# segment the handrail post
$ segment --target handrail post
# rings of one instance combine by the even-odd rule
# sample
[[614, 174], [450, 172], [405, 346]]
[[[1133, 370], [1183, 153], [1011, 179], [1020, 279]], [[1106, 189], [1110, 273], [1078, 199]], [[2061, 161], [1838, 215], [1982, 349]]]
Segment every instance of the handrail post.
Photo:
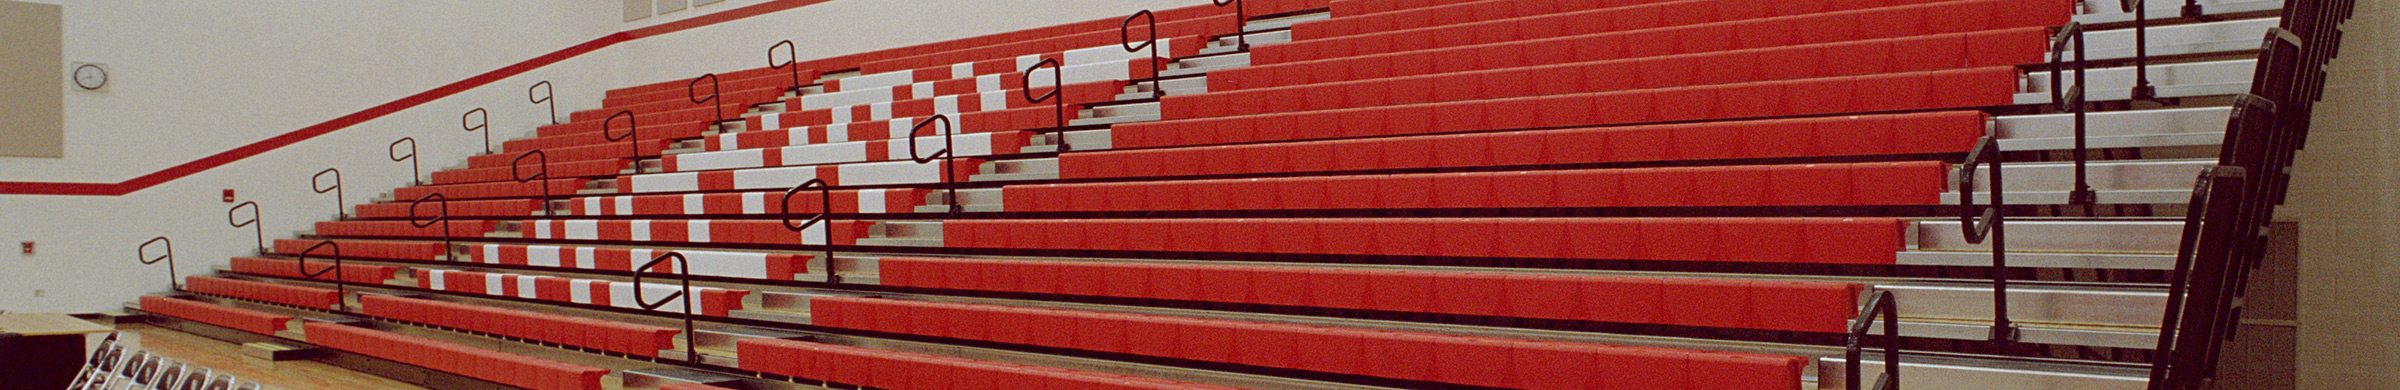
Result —
[[[449, 200], [439, 192], [427, 194], [411, 202], [409, 208], [409, 221], [412, 226], [421, 229], [437, 224], [441, 224], [443, 228], [444, 256], [448, 257], [454, 247], [448, 205]], [[441, 214], [427, 221], [419, 222], [418, 206], [429, 200], [438, 201], [438, 206]]]
[[1878, 317], [1883, 321], [1882, 334], [1884, 351], [1883, 372], [1878, 377], [1874, 390], [1900, 390], [1899, 363], [1900, 338], [1897, 323], [1895, 295], [1889, 291], [1877, 291], [1849, 329], [1845, 354], [1845, 389], [1850, 390], [1862, 390], [1862, 369], [1864, 342]]
[[[631, 110], [621, 110], [607, 118], [603, 123], [602, 134], [607, 141], [627, 140], [632, 152], [626, 158], [638, 160], [642, 153], [641, 152], [638, 134], [638, 119]], [[626, 119], [628, 131], [621, 137], [614, 135], [610, 130], [619, 117]]]
[[[303, 279], [313, 280], [330, 271], [334, 276], [333, 281], [337, 288], [337, 305], [346, 310], [349, 306], [347, 302], [347, 282], [343, 269], [343, 257], [338, 243], [332, 240], [324, 240], [297, 254], [296, 264], [301, 274]], [[321, 248], [331, 247], [334, 266], [324, 269], [312, 271], [307, 266], [309, 256]]]
[[[1995, 135], [1988, 135], [1981, 138], [1974, 150], [1970, 152], [1960, 167], [1957, 183], [1960, 190], [1960, 221], [1964, 238], [1970, 244], [1989, 243], [1993, 264], [1988, 270], [1994, 284], [1994, 321], [1988, 339], [2005, 344], [2019, 339], [2018, 328], [2010, 321], [2008, 301], [2007, 251], [2005, 241], [2003, 184], [2002, 165], [2003, 157]], [[1977, 205], [1973, 195], [1977, 187], [1973, 176], [1981, 164], [1989, 164], [1990, 205], [1987, 209]], [[1980, 207], [1982, 212], [1979, 219], [1977, 211]]]
[[[556, 109], [556, 104], [554, 98], [554, 92], [551, 82], [544, 80], [537, 83], [528, 88], [528, 94], [529, 102], [533, 104], [541, 104], [548, 103], [549, 119], [553, 125], [561, 123], [557, 120]], [[535, 97], [532, 92], [537, 88], [541, 89], [543, 92], [539, 97]]]
[[[164, 260], [169, 270], [171, 290], [180, 291], [180, 280], [174, 260], [172, 242], [168, 237], [160, 236], [144, 242], [137, 249], [137, 258], [143, 265], [152, 265]], [[148, 249], [153, 244], [162, 244], [164, 248], [164, 253], [156, 257], [149, 256]]]
[[[688, 259], [679, 252], [668, 252], [634, 268], [632, 279], [636, 302], [645, 310], [655, 310], [681, 297], [683, 309], [681, 317], [684, 323], [684, 335], [687, 341], [687, 362], [696, 364], [700, 362], [700, 355], [697, 351], [697, 337], [694, 333], [695, 329], [693, 315], [692, 300], [698, 296], [691, 294], [691, 289]], [[653, 302], [643, 297], [647, 287], [642, 281], [644, 272], [670, 259], [675, 260], [676, 274], [681, 283], [681, 291]]]
[[1248, 51], [1251, 46], [1247, 44], [1246, 37], [1246, 28], [1247, 18], [1245, 6], [1243, 0], [1211, 0], [1213, 4], [1220, 7], [1232, 4], [1235, 8], [1236, 23], [1237, 27], [1235, 34], [1237, 38], [1237, 47], [1239, 51]]
[[[532, 150], [520, 155], [512, 161], [511, 168], [512, 179], [521, 184], [531, 181], [539, 180], [537, 185], [541, 194], [541, 201], [540, 206], [543, 210], [545, 216], [556, 216], [551, 203], [552, 196], [549, 191], [550, 181], [547, 175], [547, 160], [546, 153], [541, 150]], [[539, 170], [534, 175], [529, 177], [523, 176], [521, 169], [522, 163], [528, 157], [538, 157], [537, 161]]]
[[[261, 218], [258, 205], [255, 201], [246, 201], [228, 209], [228, 222], [233, 228], [248, 227], [253, 227], [257, 238], [258, 254], [264, 254], [269, 252], [264, 248], [263, 229], [259, 224]], [[252, 211], [252, 215], [248, 221], [235, 221], [234, 217], [238, 211], [246, 207]]]
[[[484, 139], [483, 145], [484, 149], [484, 154], [489, 154], [493, 153], [491, 146], [491, 135], [489, 129], [488, 110], [479, 107], [463, 113], [461, 118], [462, 128], [468, 132], [476, 132], [481, 131]], [[478, 123], [470, 125], [467, 121], [470, 116], [478, 119]]]
[[[412, 184], [421, 186], [425, 184], [421, 179], [423, 175], [417, 160], [417, 144], [413, 137], [404, 137], [393, 142], [389, 148], [390, 159], [394, 162], [409, 161], [412, 169]], [[398, 154], [399, 146], [403, 143], [408, 144], [408, 154], [404, 156]]]
[[[328, 168], [312, 176], [312, 189], [319, 194], [334, 192], [336, 201], [336, 212], [335, 219], [347, 219], [347, 210], [343, 200], [344, 196], [341, 173], [338, 169]], [[324, 186], [321, 179], [328, 174], [332, 174], [334, 181], [331, 187]]]
[[[2088, 177], [2087, 118], [2088, 110], [2086, 91], [2087, 80], [2086, 75], [2087, 67], [2084, 32], [2080, 23], [2069, 22], [2051, 39], [2049, 56], [2051, 85], [2050, 92], [2053, 104], [2061, 110], [2070, 112], [2073, 117], [2074, 148], [2072, 152], [2075, 164], [2073, 189], [2068, 193], [2068, 205], [2085, 205], [2088, 212], [2097, 202], [2097, 195], [2090, 185]], [[2071, 67], [2074, 71], [2074, 85], [2071, 89], [2062, 84], [2062, 77], [2068, 68], [2062, 66], [2062, 51], [2069, 48], [2070, 44], [2075, 53]]]
[[[792, 85], [787, 90], [794, 96], [800, 96], [803, 85], [798, 72], [796, 46], [791, 40], [783, 40], [767, 49], [767, 60], [771, 69], [781, 69], [789, 66]], [[779, 64], [774, 61], [774, 50], [779, 47], [786, 49], [787, 60]]]
[[[2138, 101], [2143, 100], [2156, 100], [2155, 86], [2150, 82], [2147, 76], [2147, 8], [2145, 0], [2120, 0], [2121, 10], [2134, 12], [2135, 83], [2130, 92], [2130, 100]], [[2079, 41], [2078, 57], [2080, 66], [2081, 49]], [[2187, 7], [2196, 6], [2196, 3], [2187, 3]]]
[[[963, 211], [963, 206], [958, 203], [955, 175], [955, 157], [953, 136], [956, 132], [951, 121], [946, 115], [937, 114], [919, 122], [910, 129], [908, 142], [911, 158], [915, 163], [924, 164], [931, 162], [935, 159], [941, 159], [943, 163], [939, 168], [943, 171], [943, 186], [947, 192], [949, 213], [957, 213]], [[937, 121], [941, 124], [941, 133], [945, 147], [931, 155], [920, 155], [918, 143], [919, 132]]]
[[[788, 231], [802, 232], [810, 226], [823, 224], [823, 262], [828, 283], [841, 283], [839, 274], [836, 270], [833, 249], [834, 241], [832, 233], [834, 227], [831, 221], [831, 187], [821, 179], [811, 179], [797, 186], [788, 189], [781, 199], [781, 221]], [[821, 200], [819, 214], [798, 225], [792, 224], [790, 200], [801, 190], [812, 187], [819, 189]]]
[[[1121, 44], [1128, 53], [1135, 53], [1145, 48], [1149, 49], [1151, 53], [1148, 62], [1154, 98], [1164, 96], [1163, 85], [1159, 72], [1160, 60], [1157, 38], [1158, 34], [1156, 16], [1152, 11], [1145, 9], [1127, 17], [1121, 24], [1120, 29]], [[1130, 39], [1129, 32], [1132, 23], [1135, 18], [1147, 18], [1149, 38], [1139, 45], [1134, 45]]]
[[[1060, 152], [1072, 150], [1071, 146], [1066, 141], [1065, 129], [1068, 125], [1065, 97], [1063, 93], [1063, 67], [1061, 61], [1045, 58], [1020, 73], [1025, 81], [1025, 85], [1021, 92], [1022, 97], [1029, 103], [1038, 103], [1048, 100], [1054, 99], [1054, 114], [1056, 121], [1056, 132], [1059, 136], [1060, 142]], [[1045, 94], [1038, 96], [1033, 95], [1032, 75], [1038, 70], [1046, 66], [1053, 70], [1054, 88]]]
[[[687, 99], [695, 104], [710, 103], [714, 111], [714, 121], [709, 124], [709, 130], [716, 130], [725, 120], [722, 110], [722, 102], [719, 98], [721, 94], [721, 85], [715, 73], [707, 73], [694, 79], [687, 84]], [[704, 79], [712, 84], [712, 93], [704, 98], [696, 94], [696, 85]]]

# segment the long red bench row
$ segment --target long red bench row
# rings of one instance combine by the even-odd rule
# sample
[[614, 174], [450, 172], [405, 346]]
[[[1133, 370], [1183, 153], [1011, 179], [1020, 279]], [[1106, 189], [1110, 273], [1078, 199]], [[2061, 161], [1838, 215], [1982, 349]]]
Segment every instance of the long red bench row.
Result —
[[1208, 180], [1122, 183], [1015, 185], [1003, 187], [1007, 211], [1134, 211], [1473, 208], [1782, 206], [1885, 205], [1934, 205], [1947, 188], [1945, 163], [1935, 161], [1919, 162], [1607, 169]]
[[[1476, 45], [1388, 53], [1339, 56], [1309, 53], [1278, 64], [1261, 62], [1251, 67], [1211, 72], [1210, 91], [1218, 92], [1273, 86], [1294, 85], [1312, 80], [1345, 80], [1470, 71], [1475, 70], [1637, 58], [1954, 33], [2051, 26], [2066, 22], [2062, 9], [2058, 15], [2026, 20], [2003, 19], [1964, 21], [1954, 24], [1922, 25], [1914, 19], [1948, 18], [1943, 12], [1966, 12], [1943, 7], [1964, 7], [1964, 2], [1919, 6], [1711, 24], [1662, 29], [1571, 36], [1534, 40], [1505, 40]], [[1901, 19], [1886, 23], [1882, 19]]]
[[337, 290], [201, 276], [187, 276], [185, 285], [186, 289], [193, 292], [313, 308], [332, 308], [340, 303], [340, 294]]
[[[662, 282], [647, 283], [637, 286], [631, 282], [480, 272], [416, 269], [414, 274], [419, 288], [436, 291], [532, 299], [546, 301], [606, 306], [629, 309], [642, 309], [636, 298], [644, 298], [656, 301], [682, 291], [681, 285]], [[693, 286], [689, 296], [668, 300], [668, 304], [653, 310], [669, 313], [683, 312], [682, 299], [693, 299], [690, 307], [696, 314], [720, 317], [727, 316], [731, 311], [744, 309], [743, 300], [751, 291]], [[642, 288], [641, 297], [636, 297], [635, 288]]]
[[328, 259], [319, 258], [307, 265], [308, 272], [324, 272], [314, 277], [306, 277], [298, 261], [288, 260], [241, 257], [236, 257], [231, 260], [230, 267], [234, 272], [248, 274], [328, 281], [334, 280], [338, 272], [342, 280], [347, 282], [379, 285], [393, 278], [399, 271], [398, 267], [374, 265], [346, 264], [341, 266], [339, 271], [333, 271], [333, 262]]
[[[948, 108], [948, 112], [964, 113], [1022, 108], [1043, 108], [1054, 107], [1054, 100], [1037, 103], [1027, 102], [1023, 94], [1023, 87], [1019, 85], [996, 91], [971, 92], [967, 94], [945, 94], [923, 97], [911, 97], [905, 92], [896, 92], [892, 100], [886, 102], [808, 110], [793, 109], [775, 115], [774, 126], [769, 126], [762, 116], [749, 118], [752, 130], [767, 130], [846, 123], [870, 122], [899, 118], [931, 116]], [[1114, 100], [1126, 84], [1123, 79], [1067, 84], [1062, 94], [1070, 105]], [[999, 94], [1001, 98], [996, 102], [988, 101], [983, 97], [987, 94]], [[1046, 93], [1053, 88], [1049, 85], [1035, 86], [1036, 91]], [[787, 102], [787, 107], [802, 107], [796, 99]], [[896, 91], [905, 90], [908, 86], [894, 87]]]
[[660, 386], [660, 390], [735, 390], [732, 389], [695, 383], [685, 382], [673, 383]]
[[[796, 72], [789, 69], [771, 69], [771, 72], [754, 71], [718, 73], [722, 91], [741, 91], [763, 89], [783, 90], [794, 86], [796, 73], [797, 85], [804, 86], [817, 83], [821, 73], [813, 69], [800, 69]], [[679, 84], [670, 83], [665, 85], [683, 87], [654, 89], [646, 92], [620, 92], [612, 91], [603, 98], [603, 107], [627, 106], [650, 102], [682, 100], [688, 103], [691, 92], [705, 91], [704, 87], [696, 87], [691, 83], [696, 77]], [[610, 114], [615, 111], [602, 109]]]
[[[792, 232], [779, 220], [530, 220], [521, 225], [522, 238], [548, 240], [587, 240], [694, 243], [731, 243], [789, 245], [822, 245], [826, 226], [833, 226], [833, 245], [853, 245], [860, 237], [865, 237], [872, 221], [834, 221], [810, 226], [803, 232]], [[807, 217], [794, 217], [794, 224], [804, 222]]]
[[[399, 259], [406, 260], [434, 260], [447, 252], [440, 242], [407, 241], [348, 240], [332, 240], [341, 248], [343, 256], [353, 258]], [[327, 240], [303, 240], [279, 239], [274, 242], [272, 250], [276, 253], [297, 256], [309, 248]], [[331, 256], [330, 246], [309, 255], [318, 256]]]
[[315, 223], [315, 234], [336, 237], [409, 237], [428, 238], [449, 237], [453, 238], [470, 237], [480, 237], [491, 230], [496, 221], [487, 220], [455, 220], [435, 223], [425, 227], [417, 227], [414, 221], [320, 221]]
[[[631, 112], [637, 120], [653, 124], [712, 120], [718, 109], [723, 109], [728, 119], [736, 119], [748, 106], [775, 102], [785, 94], [789, 78], [782, 83], [774, 84], [761, 83], [741, 89], [718, 90], [715, 101], [696, 103], [689, 100], [694, 97], [706, 99], [710, 91], [708, 84], [703, 82], [696, 89], [697, 96], [677, 94], [677, 99], [653, 101], [621, 106], [605, 106], [601, 109], [576, 111], [570, 114], [568, 123], [537, 127], [537, 134], [546, 136], [551, 135], [599, 131], [605, 120], [622, 112]], [[763, 76], [760, 80], [772, 80]]]
[[1470, 385], [1530, 389], [1798, 389], [1804, 359], [1796, 357], [1615, 346], [1174, 317], [863, 298], [811, 298], [812, 324], [828, 327], [1195, 360], [1213, 362]]
[[[1371, 1], [1363, 2], [1337, 1], [1332, 9], [1334, 18], [1298, 23], [1291, 26], [1294, 41], [1307, 41], [1362, 34], [1489, 21], [1506, 20], [1552, 14], [1616, 8], [1656, 8], [1658, 3], [1675, 3], [1717, 0], [1485, 0], [1461, 2], [1449, 1], [1402, 9], [1363, 9], [1369, 6], [1389, 6], [1392, 1]], [[1746, 12], [1766, 12], [1772, 14], [1793, 14], [1823, 11], [1828, 1], [1814, 0], [1752, 5], [1763, 9]], [[1659, 9], [1657, 17], [1666, 17], [1665, 9]]]
[[619, 176], [614, 183], [616, 192], [626, 194], [674, 192], [785, 189], [813, 180], [821, 180], [828, 186], [924, 185], [966, 180], [977, 173], [985, 160], [981, 158], [957, 158], [953, 159], [934, 159], [921, 163], [910, 160], [863, 162], [809, 166], [790, 166], [692, 172], [681, 172]]
[[[1465, 3], [1481, 3], [1456, 0], [1332, 0], [1328, 7], [1331, 14], [1338, 18], [1346, 18], [1385, 13], [1405, 11]], [[1560, 7], [1593, 8], [1634, 5], [1665, 0], [1529, 0], [1536, 2], [1551, 2], [1560, 3]]]
[[886, 257], [877, 262], [880, 282], [889, 286], [1175, 300], [1428, 313], [1836, 333], [1844, 332], [1856, 312], [1858, 285], [1838, 283], [1649, 278], [1629, 277], [1381, 270], [1331, 268]]
[[601, 380], [610, 370], [517, 355], [441, 341], [414, 337], [325, 322], [308, 322], [303, 325], [310, 344], [394, 361], [517, 387], [538, 390], [596, 390], [602, 388]]
[[[432, 194], [440, 194], [446, 199], [454, 201], [472, 199], [507, 198], [531, 198], [543, 196], [544, 186], [548, 186], [548, 195], [556, 197], [570, 196], [582, 189], [589, 179], [562, 178], [561, 179], [533, 180], [523, 183], [511, 181], [507, 182], [437, 185], [401, 187], [394, 190], [395, 199], [401, 201], [414, 201]], [[620, 154], [625, 151], [623, 145], [614, 145]]]
[[[783, 191], [759, 192], [588, 197], [569, 200], [572, 210], [564, 214], [586, 216], [615, 215], [623, 216], [636, 215], [677, 216], [727, 214], [758, 215], [783, 213]], [[831, 191], [832, 213], [901, 213], [914, 212], [913, 207], [924, 203], [927, 189], [901, 188]], [[824, 196], [811, 192], [795, 194], [788, 202], [792, 213], [816, 214], [823, 211]]]
[[[1910, 114], [1869, 115], [1479, 133], [1256, 144], [1061, 153], [1059, 161], [1062, 179], [1240, 174], [1531, 165], [1947, 153], [1965, 152], [1985, 133], [1990, 116], [1976, 111], [1954, 111]], [[1219, 139], [1192, 139], [1193, 143], [1217, 143]]]
[[[1350, 26], [1338, 36], [1306, 38], [1274, 49], [1260, 48], [1272, 60], [1260, 63], [1277, 63], [1323, 58], [1352, 56], [1586, 35], [1703, 26], [1715, 23], [1754, 21], [1762, 19], [1797, 18], [1898, 6], [1885, 11], [1922, 12], [1908, 7], [1954, 0], [1859, 0], [1815, 1], [1815, 8], [1765, 6], [1752, 2], [1721, 0], [1665, 1], [1634, 6], [1479, 19], [1472, 13], [1433, 9], [1356, 18], [1339, 18], [1324, 22]], [[1508, 4], [1485, 3], [1475, 8], [1483, 13], [1500, 13]], [[1982, 12], [1988, 14], [1990, 10], [1947, 7], [1937, 12]], [[1721, 35], [1720, 40], [1743, 39], [1791, 39]], [[1424, 42], [1424, 44], [1394, 47], [1389, 42]], [[1406, 41], [1413, 38], [1425, 38], [1429, 41]]]
[[1227, 389], [1231, 388], [1173, 381], [932, 355], [778, 339], [753, 338], [736, 341], [740, 369], [753, 371], [882, 389], [903, 390], [1047, 389], [1110, 390]]
[[[540, 150], [553, 163], [562, 163], [579, 161], [602, 160], [620, 161], [626, 158], [659, 156], [673, 143], [666, 140], [646, 140], [633, 142], [640, 149], [638, 153], [623, 140], [615, 142], [581, 146], [544, 148]], [[470, 156], [468, 160], [470, 168], [481, 169], [504, 169], [516, 166], [517, 159], [531, 152], [517, 152]], [[538, 171], [533, 168], [540, 159], [526, 156], [524, 166], [528, 176]]]
[[[526, 165], [520, 167], [516, 166], [460, 169], [438, 171], [432, 174], [433, 184], [440, 185], [497, 182], [514, 182], [517, 177], [532, 178], [539, 175], [549, 178], [566, 178], [611, 176], [619, 174], [627, 167], [627, 161], [615, 159], [552, 162], [545, 167], [540, 164], [541, 158], [526, 158]], [[520, 154], [510, 154], [512, 159]]]
[[581, 347], [631, 355], [655, 357], [663, 350], [674, 348], [674, 337], [680, 330], [668, 328], [543, 313], [401, 297], [369, 294], [360, 296], [360, 311], [365, 315], [536, 341]]
[[[968, 43], [945, 50], [937, 49], [918, 51], [914, 55], [864, 62], [859, 67], [862, 72], [870, 74], [935, 67], [1036, 54], [1121, 44], [1126, 34], [1119, 29], [1126, 23], [1122, 17], [1111, 17], [1041, 29], [1025, 30], [1013, 33], [999, 42]], [[1158, 30], [1155, 35], [1161, 39], [1207, 34], [1233, 33], [1235, 27], [1231, 8], [1204, 5], [1156, 11]], [[1316, 3], [1321, 6], [1325, 0], [1280, 0], [1276, 1], [1260, 1], [1259, 6], [1279, 8], [1293, 7], [1274, 3]], [[1144, 24], [1137, 37], [1153, 36]]]
[[[1579, 63], [1537, 64], [1527, 67], [1500, 66], [1488, 70], [1318, 83], [1166, 97], [1161, 105], [1165, 119], [1178, 119], [1521, 97], [1880, 74], [2036, 63], [2042, 59], [2048, 39], [2047, 28], [2028, 27], [2015, 29], [1715, 52], [1699, 54]], [[1319, 81], [1305, 76], [1293, 78], [1305, 82]], [[1258, 101], [1264, 104], [1235, 104], [1240, 101]], [[1370, 76], [1360, 71], [1348, 76]]]
[[[2054, 26], [2066, 23], [2073, 10], [2070, 3], [2041, 0], [1962, 0], [1929, 4], [1919, 0], [1900, 0], [1902, 6], [1753, 19], [1745, 15], [1715, 20], [1710, 13], [1677, 13], [1688, 18], [1662, 21], [1693, 23], [1680, 25], [1663, 25], [1660, 18], [1623, 15], [1613, 10], [1599, 10], [1515, 21], [1498, 21], [1448, 27], [1418, 29], [1261, 47], [1253, 53], [1254, 64], [1267, 65], [1322, 59], [1405, 52], [1449, 51], [1474, 45], [1525, 49], [1526, 55], [1540, 55], [1531, 48], [1580, 48], [1578, 44], [1609, 44], [1592, 50], [1617, 50], [1625, 58], [1701, 51], [1755, 48], [2036, 26]], [[1748, 3], [1726, 2], [1723, 7], [1761, 11], [1770, 8]], [[1390, 42], [1409, 42], [1418, 44], [1395, 45]], [[1547, 46], [1526, 46], [1538, 42]]]
[[1397, 218], [1393, 219], [1167, 219], [1145, 220], [948, 220], [941, 225], [945, 246], [967, 248], [1113, 250], [1357, 255], [1479, 257], [1847, 264], [1891, 264], [1902, 247], [1903, 222], [1890, 218]]
[[160, 296], [141, 296], [139, 300], [141, 310], [149, 313], [184, 319], [231, 328], [253, 333], [271, 335], [285, 329], [292, 317], [251, 310]]
[[1112, 147], [1121, 148], [1213, 144], [1536, 128], [1733, 119], [2013, 105], [2022, 73], [2012, 66], [1939, 71], [1561, 95], [1520, 98], [1300, 112], [1119, 124], [1112, 131]]
[[682, 254], [689, 265], [662, 263], [652, 268], [652, 272], [674, 273], [687, 267], [692, 275], [779, 280], [795, 280], [797, 274], [808, 272], [808, 264], [818, 256], [810, 254], [782, 254], [751, 252], [684, 250], [667, 250], [615, 247], [481, 244], [464, 248], [472, 254], [471, 261], [478, 263], [612, 271], [630, 271], [637, 262], [645, 263], [669, 252]]
[[1002, 131], [998, 132], [952, 134], [945, 136], [928, 136], [909, 138], [830, 143], [674, 154], [659, 158], [664, 172], [676, 172], [889, 161], [903, 160], [937, 153], [947, 147], [953, 157], [977, 157], [1016, 154], [1022, 151], [1034, 134], [1026, 131]]
[[[415, 204], [414, 217], [421, 221], [428, 220], [445, 214], [453, 218], [498, 217], [517, 218], [538, 214], [541, 202], [537, 199], [494, 199], [486, 200], [454, 201], [449, 203], [446, 210], [440, 202], [431, 201], [421, 204]], [[395, 202], [385, 203], [364, 204], [356, 206], [355, 216], [359, 218], [372, 219], [402, 219], [411, 218], [411, 203]]]

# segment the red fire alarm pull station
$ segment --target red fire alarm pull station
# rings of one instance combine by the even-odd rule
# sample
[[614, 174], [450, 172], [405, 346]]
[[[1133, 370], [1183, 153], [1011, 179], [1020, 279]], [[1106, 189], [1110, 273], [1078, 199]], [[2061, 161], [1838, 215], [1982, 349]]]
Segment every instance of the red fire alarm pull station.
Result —
[[232, 203], [236, 201], [235, 190], [231, 189], [224, 189], [222, 193], [222, 201], [226, 203]]
[[27, 255], [31, 255], [35, 253], [35, 242], [30, 241], [21, 242], [21, 253]]

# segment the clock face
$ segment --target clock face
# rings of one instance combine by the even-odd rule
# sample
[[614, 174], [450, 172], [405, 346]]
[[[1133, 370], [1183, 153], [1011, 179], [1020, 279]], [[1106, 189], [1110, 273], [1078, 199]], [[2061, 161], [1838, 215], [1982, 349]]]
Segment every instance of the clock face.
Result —
[[105, 86], [108, 81], [108, 76], [106, 70], [97, 65], [91, 64], [84, 64], [76, 68], [73, 75], [76, 85], [81, 88], [88, 90], [95, 90]]

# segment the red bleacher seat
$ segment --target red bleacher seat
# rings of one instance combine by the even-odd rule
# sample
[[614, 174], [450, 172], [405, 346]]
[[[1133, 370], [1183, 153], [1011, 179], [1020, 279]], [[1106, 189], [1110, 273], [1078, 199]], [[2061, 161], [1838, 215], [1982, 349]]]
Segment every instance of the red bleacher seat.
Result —
[[185, 288], [193, 292], [319, 309], [331, 308], [339, 304], [341, 298], [337, 290], [270, 283], [200, 276], [187, 276]]
[[[298, 261], [244, 257], [236, 257], [231, 260], [230, 267], [234, 272], [249, 274], [320, 280], [333, 280], [338, 271], [330, 271], [334, 263], [327, 259], [314, 259], [307, 267], [309, 272], [324, 272], [314, 277], [306, 277]], [[343, 280], [350, 283], [381, 284], [393, 278], [399, 268], [390, 266], [343, 264], [338, 272]]]
[[[450, 202], [447, 212], [450, 217], [459, 218], [494, 217], [517, 218], [537, 214], [540, 202], [536, 199], [497, 199], [493, 200], [459, 201]], [[356, 207], [355, 217], [366, 219], [406, 219], [411, 217], [410, 203], [402, 202], [363, 204]], [[414, 211], [416, 218], [421, 221], [444, 215], [443, 206], [435, 202], [428, 202], [424, 204], [417, 204]]]
[[[1462, 219], [1394, 218], [1386, 219], [1181, 219], [1131, 220], [949, 220], [942, 225], [945, 246], [960, 248], [1207, 252], [1249, 252], [1345, 255], [1434, 256], [1845, 264], [1891, 264], [1901, 247], [1903, 223], [1896, 218], [1468, 218]], [[1483, 246], [1431, 246], [1436, 237]], [[1499, 232], [1529, 232], [1510, 235], [1506, 246], [1496, 246]]]
[[[1682, 207], [1731, 206], [1935, 205], [1946, 188], [1946, 164], [1933, 161], [1914, 162], [1568, 170], [1245, 179], [1076, 184], [1009, 185], [1003, 188], [1008, 211], [1064, 211], [1291, 210], [1421, 208]], [[1378, 196], [1323, 196], [1329, 188], [1368, 192]], [[1788, 187], [1774, 183], [1785, 179], [1797, 181]]]
[[531, 340], [569, 345], [640, 356], [658, 356], [660, 351], [674, 348], [674, 336], [681, 332], [676, 329], [474, 305], [380, 295], [360, 295], [360, 310], [366, 315]]
[[[361, 240], [334, 240], [341, 249], [343, 257], [410, 260], [432, 260], [446, 253], [440, 242]], [[305, 240], [279, 239], [274, 242], [274, 253], [296, 256], [301, 255], [303, 251], [326, 240]], [[320, 249], [311, 256], [329, 256], [333, 254], [330, 249]]]
[[[491, 230], [493, 221], [457, 220], [451, 220], [420, 227], [415, 225], [419, 221], [320, 221], [315, 223], [315, 232], [320, 235], [338, 237], [400, 237], [437, 238], [446, 236], [451, 237], [478, 237]], [[428, 220], [440, 214], [436, 212], [431, 214], [421, 214], [420, 221]]]
[[462, 375], [511, 386], [539, 390], [593, 390], [602, 388], [601, 380], [610, 370], [498, 352], [492, 350], [326, 322], [309, 322], [304, 324], [307, 341], [316, 345]]
[[789, 340], [753, 338], [737, 341], [740, 368], [752, 371], [886, 389], [978, 389], [995, 388], [1018, 389], [1098, 389], [1121, 390], [1148, 389], [1231, 389], [1226, 387], [1117, 375], [903, 352]]
[[292, 317], [245, 309], [216, 305], [202, 302], [158, 296], [141, 296], [140, 301], [141, 311], [221, 326], [258, 334], [272, 334], [284, 330]]

